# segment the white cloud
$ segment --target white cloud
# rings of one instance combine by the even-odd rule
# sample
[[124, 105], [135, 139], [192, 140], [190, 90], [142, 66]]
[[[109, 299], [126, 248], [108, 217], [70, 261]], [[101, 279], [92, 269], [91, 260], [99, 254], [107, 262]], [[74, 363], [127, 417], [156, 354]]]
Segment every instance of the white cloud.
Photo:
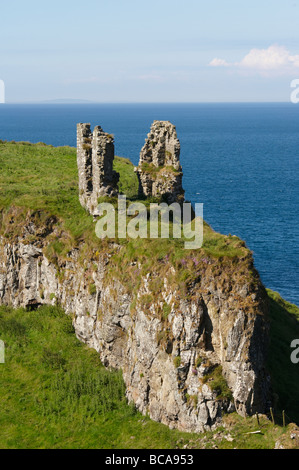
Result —
[[229, 63], [222, 59], [216, 58], [214, 58], [210, 63], [209, 65], [213, 67], [224, 67], [222, 66], [226, 67], [230, 65]]
[[215, 67], [228, 67], [228, 66], [246, 70], [261, 72], [268, 72], [272, 71], [285, 72], [291, 71], [299, 67], [299, 55], [292, 55], [286, 47], [277, 45], [272, 45], [266, 49], [251, 49], [249, 53], [239, 62], [233, 63], [229, 63], [223, 59], [216, 58], [211, 61], [209, 65]]
[[252, 49], [243, 59], [239, 64], [241, 67], [245, 67], [262, 70], [270, 70], [283, 68], [291, 65], [298, 66], [299, 64], [299, 55], [293, 57], [288, 50], [283, 46], [273, 45], [266, 49]]

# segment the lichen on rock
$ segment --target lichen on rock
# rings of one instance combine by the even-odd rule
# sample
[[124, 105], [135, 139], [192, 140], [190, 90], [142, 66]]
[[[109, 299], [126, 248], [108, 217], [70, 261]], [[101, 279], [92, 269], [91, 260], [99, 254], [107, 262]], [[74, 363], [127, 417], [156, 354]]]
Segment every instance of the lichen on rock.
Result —
[[83, 124], [81, 123], [77, 125], [77, 161], [79, 177], [79, 198], [81, 205], [85, 208], [92, 214], [96, 214], [99, 198], [107, 196], [110, 197], [117, 196], [118, 192], [118, 188], [119, 174], [113, 170], [114, 152], [114, 139], [112, 135], [105, 133], [100, 126], [96, 126], [92, 134], [89, 124]]
[[139, 196], [152, 197], [160, 197], [166, 202], [170, 204], [175, 202], [184, 203], [184, 191], [182, 187], [182, 179], [183, 175], [180, 163], [180, 143], [178, 139], [176, 129], [174, 125], [167, 121], [154, 121], [152, 125], [144, 146], [141, 151], [139, 164], [136, 170], [139, 180]]

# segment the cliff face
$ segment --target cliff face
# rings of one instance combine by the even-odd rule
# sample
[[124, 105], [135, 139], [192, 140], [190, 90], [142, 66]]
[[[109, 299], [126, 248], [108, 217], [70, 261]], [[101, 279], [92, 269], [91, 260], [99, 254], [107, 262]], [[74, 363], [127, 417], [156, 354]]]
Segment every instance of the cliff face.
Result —
[[[105, 366], [122, 369], [127, 389], [127, 396], [142, 413], [149, 413], [150, 417], [174, 428], [189, 431], [201, 431], [213, 428], [220, 422], [223, 411], [236, 411], [242, 415], [265, 411], [269, 404], [269, 379], [264, 368], [268, 331], [266, 293], [257, 276], [247, 271], [241, 261], [203, 258], [197, 267], [196, 277], [182, 295], [182, 287], [174, 281], [174, 268], [168, 260], [164, 260], [164, 275], [159, 277], [153, 268], [143, 277], [134, 292], [114, 275], [111, 265], [111, 252], [121, 253], [124, 248], [115, 244], [88, 257], [83, 255], [83, 247], [72, 248], [65, 257], [51, 257], [46, 253], [50, 242], [63, 236], [57, 227], [55, 219], [49, 218], [39, 225], [29, 213], [23, 224], [14, 229], [14, 218], [2, 223], [2, 227], [9, 222], [14, 238], [4, 234], [0, 239], [0, 303], [34, 308], [41, 304], [59, 303], [72, 317], [77, 337], [98, 351]], [[224, 377], [230, 389], [225, 384]]]

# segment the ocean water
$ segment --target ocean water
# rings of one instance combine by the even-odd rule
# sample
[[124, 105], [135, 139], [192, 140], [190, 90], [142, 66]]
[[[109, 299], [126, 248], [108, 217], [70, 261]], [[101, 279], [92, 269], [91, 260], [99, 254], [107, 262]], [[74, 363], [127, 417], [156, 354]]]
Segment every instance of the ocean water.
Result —
[[115, 135], [117, 155], [130, 158], [134, 164], [138, 163], [140, 151], [153, 120], [168, 120], [175, 124], [181, 144], [181, 161], [184, 173], [183, 181], [187, 200], [204, 203], [204, 218], [215, 230], [225, 234], [235, 234], [244, 239], [254, 254], [255, 265], [259, 271], [265, 286], [277, 291], [286, 299], [299, 305], [298, 279], [299, 271], [299, 177], [298, 173], [299, 153], [299, 104], [146, 104], [0, 105], [0, 139], [20, 141], [43, 142], [56, 146], [67, 145], [76, 146], [76, 122], [90, 122], [92, 126], [101, 125], [105, 131]]

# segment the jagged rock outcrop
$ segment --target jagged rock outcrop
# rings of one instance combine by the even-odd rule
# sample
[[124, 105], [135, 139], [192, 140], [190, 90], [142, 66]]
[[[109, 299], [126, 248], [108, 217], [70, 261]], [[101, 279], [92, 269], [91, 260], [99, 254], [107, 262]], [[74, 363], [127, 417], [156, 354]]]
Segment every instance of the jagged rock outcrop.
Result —
[[114, 152], [114, 140], [113, 136], [104, 132], [100, 126], [96, 126], [92, 134], [89, 124], [78, 123], [77, 127], [77, 161], [79, 177], [79, 198], [81, 205], [85, 208], [92, 214], [96, 214], [99, 197], [110, 196], [117, 196], [118, 192], [118, 188], [119, 174], [113, 170]]
[[[212, 429], [220, 423], [223, 412], [236, 410], [243, 416], [257, 412], [264, 413], [269, 405], [269, 378], [265, 369], [268, 329], [266, 293], [258, 277], [248, 266], [250, 259], [232, 259], [222, 260], [206, 257], [195, 261], [196, 277], [183, 294], [181, 284], [175, 280], [176, 270], [167, 258], [163, 262], [163, 277], [152, 268], [142, 277], [135, 293], [114, 274], [111, 256], [126, 247], [111, 244], [110, 249], [84, 254], [84, 246], [73, 247], [64, 257], [50, 256], [49, 245], [54, 241], [66, 237], [52, 217], [38, 223], [29, 213], [22, 227], [12, 217], [2, 223], [2, 228], [7, 224], [14, 237], [0, 236], [0, 304], [33, 308], [39, 305], [59, 303], [73, 319], [73, 324], [78, 338], [99, 352], [102, 361], [107, 367], [122, 368], [128, 396], [142, 413], [173, 428], [195, 432]], [[230, 388], [232, 397], [220, 387], [222, 374]], [[142, 266], [132, 265], [136, 279]]]
[[155, 121], [152, 125], [144, 146], [141, 151], [139, 164], [136, 170], [139, 180], [139, 195], [147, 197], [160, 197], [169, 204], [175, 202], [184, 203], [184, 191], [182, 187], [182, 169], [180, 163], [180, 143], [178, 139], [176, 129], [174, 125], [167, 121]]

